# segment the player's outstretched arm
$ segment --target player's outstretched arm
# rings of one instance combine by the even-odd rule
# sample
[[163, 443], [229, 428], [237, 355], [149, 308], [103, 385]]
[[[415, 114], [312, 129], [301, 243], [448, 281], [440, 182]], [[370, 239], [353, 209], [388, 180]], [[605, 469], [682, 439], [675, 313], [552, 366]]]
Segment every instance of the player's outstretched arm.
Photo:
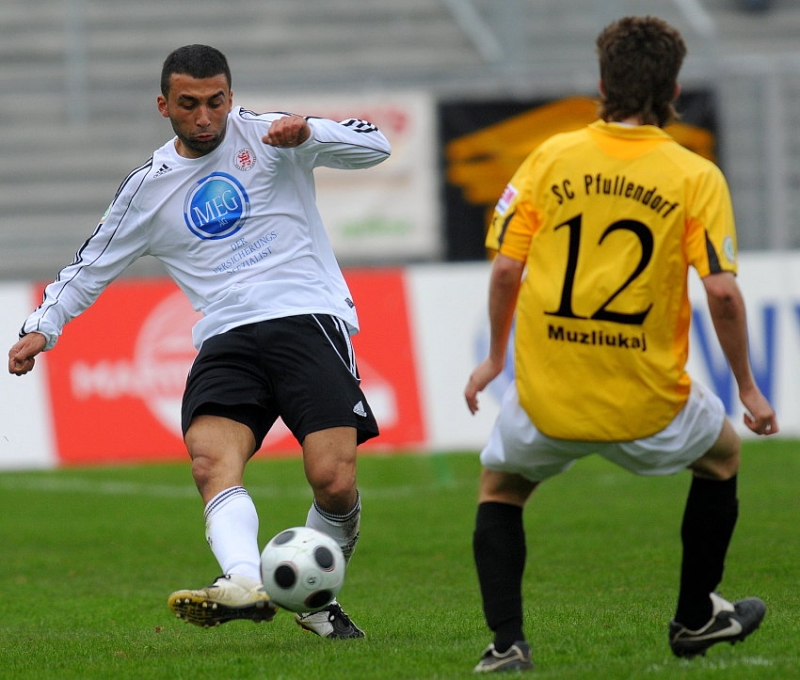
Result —
[[478, 395], [504, 368], [506, 352], [522, 276], [526, 264], [506, 256], [499, 254], [495, 257], [490, 280], [489, 295], [490, 346], [487, 358], [476, 367], [469, 377], [464, 393], [466, 404], [471, 413], [475, 414], [479, 409]]
[[32, 332], [23, 336], [9, 351], [9, 360], [8, 365], [9, 373], [16, 375], [23, 375], [31, 371], [35, 364], [35, 357], [44, 350], [47, 341], [44, 335], [36, 332]]
[[[374, 124], [361, 119], [350, 118], [338, 122], [330, 119], [311, 117], [306, 118], [295, 114], [286, 114], [272, 121], [266, 135], [261, 138], [264, 144], [283, 149], [296, 148], [299, 155], [312, 167], [327, 167], [341, 169], [363, 169], [370, 168], [386, 160], [391, 155], [391, 146], [386, 138]], [[277, 114], [264, 114], [265, 119]]]
[[725, 272], [706, 276], [703, 280], [706, 291], [710, 313], [718, 339], [730, 366], [738, 387], [740, 400], [745, 408], [744, 423], [753, 432], [763, 435], [771, 435], [779, 432], [775, 412], [756, 384], [749, 362], [745, 304], [733, 273]]

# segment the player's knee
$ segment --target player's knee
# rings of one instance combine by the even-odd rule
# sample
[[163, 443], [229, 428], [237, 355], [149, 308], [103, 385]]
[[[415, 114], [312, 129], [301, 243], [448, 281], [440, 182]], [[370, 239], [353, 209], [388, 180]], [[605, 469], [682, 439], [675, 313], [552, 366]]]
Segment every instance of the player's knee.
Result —
[[219, 467], [219, 463], [212, 457], [206, 456], [199, 452], [195, 452], [192, 456], [192, 465], [191, 470], [192, 476], [198, 488], [202, 489], [209, 485], [214, 480], [218, 473]]
[[357, 491], [355, 477], [349, 470], [329, 468], [328, 469], [309, 474], [309, 482], [313, 490], [315, 499], [322, 508], [333, 513], [342, 514], [349, 512], [356, 503]]
[[235, 455], [230, 451], [216, 445], [211, 441], [200, 439], [196, 439], [191, 442], [187, 441], [189, 454], [192, 460], [191, 472], [197, 486], [202, 489], [223, 477], [229, 476], [232, 471], [243, 467], [239, 462], [239, 456]]
[[520, 475], [493, 471], [484, 468], [481, 478], [479, 497], [479, 502], [486, 502], [491, 501], [524, 506], [538, 484], [530, 481]]
[[722, 481], [729, 479], [738, 473], [740, 459], [741, 439], [730, 422], [725, 419], [720, 435], [710, 449], [690, 467], [695, 474], [712, 479]]
[[714, 455], [710, 452], [696, 461], [690, 467], [693, 473], [704, 478], [720, 481], [725, 481], [733, 477], [738, 473], [740, 460], [738, 445], [736, 448], [724, 453], [715, 450]]
[[713, 464], [700, 464], [696, 463], [689, 467], [693, 475], [716, 481], [726, 481], [735, 476], [738, 472], [738, 464], [734, 465], [729, 463], [724, 464], [716, 460]]
[[355, 442], [348, 439], [338, 440], [328, 438], [329, 433], [323, 432], [317, 435], [307, 437], [304, 443], [304, 466], [307, 480], [312, 488], [316, 501], [325, 509], [335, 513], [347, 513], [356, 502], [356, 472], [357, 464], [356, 459]]

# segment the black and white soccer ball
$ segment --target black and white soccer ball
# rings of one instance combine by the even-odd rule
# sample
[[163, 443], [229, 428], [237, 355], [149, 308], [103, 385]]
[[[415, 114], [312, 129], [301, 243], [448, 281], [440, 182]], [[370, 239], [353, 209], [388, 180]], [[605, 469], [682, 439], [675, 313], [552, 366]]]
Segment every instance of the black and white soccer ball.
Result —
[[261, 574], [264, 587], [271, 600], [282, 608], [299, 613], [307, 613], [321, 610], [333, 601], [344, 583], [346, 565], [342, 550], [332, 537], [314, 529], [306, 527], [295, 527], [284, 530], [271, 539], [265, 547], [261, 556]]

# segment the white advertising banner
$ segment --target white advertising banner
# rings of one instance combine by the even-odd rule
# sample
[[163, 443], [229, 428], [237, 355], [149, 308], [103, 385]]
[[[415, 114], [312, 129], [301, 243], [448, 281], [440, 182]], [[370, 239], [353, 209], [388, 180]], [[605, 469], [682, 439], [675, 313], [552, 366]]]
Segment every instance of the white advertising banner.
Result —
[[279, 111], [333, 119], [362, 118], [374, 123], [384, 134], [392, 146], [392, 155], [386, 162], [366, 170], [351, 172], [320, 167], [315, 171], [318, 205], [335, 251], [343, 264], [378, 263], [439, 259], [442, 249], [436, 170], [435, 103], [428, 93], [413, 91], [395, 93], [343, 94], [320, 94], [306, 95], [271, 93], [267, 96], [236, 95], [236, 102], [257, 113]]
[[[11, 376], [4, 364], [0, 379], [0, 469], [29, 469], [54, 467], [56, 461], [45, 372], [47, 359], [46, 355], [37, 359], [35, 370], [24, 376]], [[4, 310], [0, 318], [0, 336], [5, 344], [3, 355], [7, 361], [7, 351], [16, 340], [22, 323], [35, 305], [32, 287], [27, 284], [0, 284], [0, 309]]]
[[[168, 281], [141, 281], [111, 286], [93, 307], [72, 324], [53, 353], [39, 356], [35, 371], [20, 378], [3, 371], [0, 387], [0, 470], [29, 469], [112, 461], [136, 461], [186, 456], [170, 416], [176, 412], [186, 363], [194, 352], [188, 346], [188, 329], [178, 337], [163, 333], [156, 320], [176, 319], [171, 303], [175, 294]], [[480, 411], [473, 417], [464, 403], [463, 389], [470, 372], [486, 355], [488, 344], [487, 296], [490, 268], [488, 262], [361, 270], [348, 273], [367, 322], [362, 337], [356, 336], [360, 367], [372, 399], [379, 401], [377, 388], [391, 386], [391, 410], [383, 409], [380, 450], [479, 450], [486, 441], [497, 414], [502, 393], [514, 375], [510, 351], [506, 370], [481, 394]], [[800, 253], [748, 253], [741, 257], [739, 280], [747, 304], [751, 360], [756, 380], [778, 413], [782, 438], [800, 437]], [[736, 386], [715, 335], [700, 280], [692, 274], [689, 291], [694, 306], [688, 371], [720, 396], [740, 434], [754, 436], [744, 427]], [[36, 302], [37, 286], [22, 283], [0, 285], [0, 330], [8, 348], [16, 339], [19, 326]], [[151, 356], [155, 346], [161, 361], [157, 373], [139, 372], [136, 357]], [[118, 341], [98, 349], [93, 342], [101, 328], [115, 327]], [[102, 433], [110, 426], [114, 436]]]
[[[474, 417], [468, 413], [462, 394], [469, 373], [486, 354], [488, 339], [487, 299], [489, 266], [486, 262], [461, 265], [415, 266], [407, 271], [412, 322], [418, 344], [417, 350], [420, 392], [427, 418], [430, 448], [434, 450], [479, 449], [485, 441], [496, 417], [500, 396], [513, 375], [512, 361], [481, 397], [481, 410]], [[800, 437], [800, 257], [800, 253], [747, 253], [741, 257], [739, 279], [747, 303], [752, 365], [757, 382], [776, 409], [783, 437]], [[708, 385], [721, 397], [732, 419], [741, 435], [752, 436], [742, 423], [742, 413], [733, 379], [713, 330], [701, 281], [693, 275], [689, 292], [694, 306], [689, 371], [694, 378]]]
[[470, 372], [488, 351], [488, 333], [487, 298], [490, 264], [470, 264], [411, 267], [407, 272], [411, 322], [417, 344], [416, 350], [418, 375], [423, 412], [427, 414], [428, 442], [432, 450], [474, 449], [481, 447], [496, 417], [502, 392], [513, 374], [510, 361], [506, 372], [497, 378], [480, 398], [480, 412], [474, 416], [468, 410], [462, 394]]

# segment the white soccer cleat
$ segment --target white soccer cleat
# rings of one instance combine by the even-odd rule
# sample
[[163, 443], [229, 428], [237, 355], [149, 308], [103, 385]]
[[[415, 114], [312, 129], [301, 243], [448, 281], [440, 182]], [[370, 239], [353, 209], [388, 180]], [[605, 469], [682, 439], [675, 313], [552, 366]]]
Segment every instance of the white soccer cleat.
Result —
[[171, 594], [168, 599], [168, 605], [178, 618], [198, 626], [211, 627], [236, 619], [244, 619], [256, 622], [271, 621], [277, 611], [277, 607], [271, 603], [260, 581], [254, 580], [240, 575], [232, 574], [218, 577], [213, 584], [197, 590], [180, 590]]
[[326, 607], [318, 612], [305, 614], [296, 614], [295, 619], [297, 624], [302, 628], [328, 639], [342, 639], [365, 638], [365, 633], [354, 624], [335, 599]]

